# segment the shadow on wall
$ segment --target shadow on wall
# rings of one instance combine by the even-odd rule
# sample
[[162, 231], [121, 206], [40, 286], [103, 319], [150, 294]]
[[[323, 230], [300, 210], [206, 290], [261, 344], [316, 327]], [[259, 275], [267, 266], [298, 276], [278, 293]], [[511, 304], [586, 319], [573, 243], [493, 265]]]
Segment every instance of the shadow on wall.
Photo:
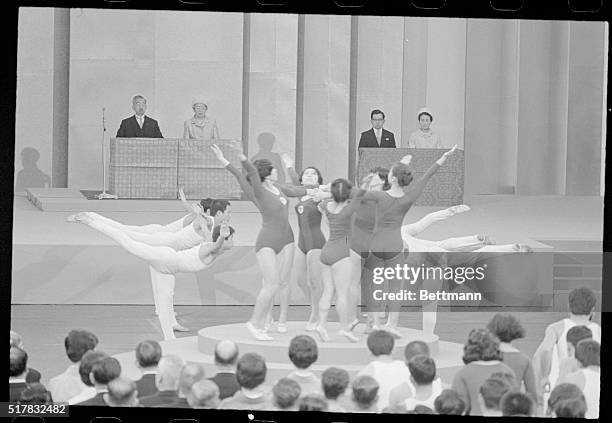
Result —
[[35, 148], [27, 147], [21, 151], [21, 160], [23, 169], [17, 173], [15, 187], [15, 191], [25, 191], [26, 188], [46, 188], [51, 187], [51, 177], [38, 168], [37, 162], [40, 158], [40, 153]]
[[255, 155], [251, 157], [251, 161], [262, 159], [268, 159], [277, 170], [278, 174], [278, 180], [277, 182], [282, 184], [286, 182], [286, 177], [283, 163], [280, 154], [272, 151], [276, 140], [274, 133], [265, 132], [258, 135], [257, 142], [259, 147], [259, 151]]

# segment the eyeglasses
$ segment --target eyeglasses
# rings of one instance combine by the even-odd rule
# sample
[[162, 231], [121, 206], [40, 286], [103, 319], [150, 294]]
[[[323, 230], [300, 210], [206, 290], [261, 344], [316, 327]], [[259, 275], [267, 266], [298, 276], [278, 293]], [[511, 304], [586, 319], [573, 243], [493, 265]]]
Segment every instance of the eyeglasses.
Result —
[[370, 120], [374, 121], [383, 121], [386, 119], [382, 118], [374, 118]]

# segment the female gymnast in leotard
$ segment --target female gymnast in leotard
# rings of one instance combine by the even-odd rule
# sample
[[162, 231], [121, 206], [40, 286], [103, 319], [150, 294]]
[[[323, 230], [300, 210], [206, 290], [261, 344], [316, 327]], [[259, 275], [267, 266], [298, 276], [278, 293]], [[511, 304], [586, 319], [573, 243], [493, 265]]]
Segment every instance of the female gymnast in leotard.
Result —
[[[429, 180], [457, 148], [455, 145], [451, 150], [443, 154], [441, 158], [431, 166], [419, 180], [411, 184], [413, 177], [407, 165], [403, 163], [396, 163], [391, 170], [389, 180], [391, 187], [388, 191], [369, 191], [364, 194], [363, 201], [376, 201], [376, 228], [370, 244], [370, 253], [364, 265], [370, 269], [381, 268], [393, 268], [404, 263], [407, 257], [408, 252], [405, 248], [401, 235], [401, 227], [405, 215], [422, 192]], [[389, 319], [384, 329], [396, 336], [402, 336], [397, 327], [399, 316], [399, 302], [395, 301], [390, 304]], [[390, 284], [395, 288], [401, 289], [403, 281], [390, 280]]]
[[[300, 198], [295, 207], [299, 230], [297, 247], [295, 251], [292, 280], [294, 279], [302, 290], [311, 306], [311, 312], [306, 327], [306, 331], [315, 331], [319, 316], [319, 303], [322, 293], [321, 264], [320, 260], [321, 252], [326, 240], [321, 228], [322, 214], [318, 207], [320, 198], [307, 195]], [[293, 162], [290, 157], [283, 154], [282, 158], [294, 185], [299, 185], [311, 187], [317, 187], [324, 183], [321, 172], [315, 167], [307, 167], [298, 175], [293, 166]], [[285, 302], [288, 306], [290, 292], [288, 283], [287, 288], [281, 294], [281, 316], [278, 321], [284, 323], [283, 316], [286, 320], [286, 313], [283, 313], [283, 306]]]
[[[233, 243], [232, 238], [233, 230], [225, 222], [213, 229], [213, 242], [202, 242], [198, 245], [191, 248], [178, 251], [166, 246], [153, 246], [133, 239], [122, 230], [95, 217], [90, 213], [82, 212], [71, 216], [66, 220], [76, 223], [82, 223], [110, 237], [129, 253], [148, 262], [151, 267], [156, 271], [173, 279], [176, 273], [194, 273], [202, 270], [207, 267], [224, 251], [232, 247]], [[162, 294], [159, 299], [160, 303], [160, 312], [159, 316], [165, 339], [174, 339], [171, 321], [172, 317], [164, 311], [171, 309], [171, 305], [167, 303], [168, 297]]]
[[[266, 319], [269, 315], [275, 294], [281, 286], [289, 282], [294, 252], [294, 241], [293, 232], [288, 220], [288, 197], [300, 197], [315, 193], [315, 190], [275, 183], [277, 179], [277, 171], [269, 160], [263, 159], [251, 163], [243, 154], [239, 154], [239, 159], [247, 173], [248, 179], [243, 176], [241, 172], [229, 163], [218, 146], [214, 145], [211, 148], [218, 159], [236, 178], [246, 196], [254, 203], [261, 213], [262, 217], [262, 226], [256, 240], [256, 256], [263, 278], [263, 285], [256, 299], [252, 316], [245, 326], [256, 340], [267, 341], [274, 339], [265, 332]], [[287, 332], [287, 326], [280, 324], [276, 326], [279, 332]]]
[[352, 271], [350, 255], [350, 242], [352, 218], [359, 206], [364, 190], [359, 190], [355, 196], [351, 198], [352, 184], [345, 179], [337, 179], [331, 184], [330, 189], [333, 199], [324, 201], [319, 204], [319, 208], [328, 220], [330, 233], [329, 238], [322, 249], [320, 259], [323, 284], [323, 291], [319, 306], [319, 322], [316, 329], [323, 342], [328, 342], [330, 338], [326, 328], [329, 311], [334, 291], [336, 292], [336, 307], [340, 324], [339, 334], [352, 342], [357, 342], [358, 338], [351, 332], [354, 326], [350, 320], [353, 315], [351, 308], [353, 301], [351, 297]]

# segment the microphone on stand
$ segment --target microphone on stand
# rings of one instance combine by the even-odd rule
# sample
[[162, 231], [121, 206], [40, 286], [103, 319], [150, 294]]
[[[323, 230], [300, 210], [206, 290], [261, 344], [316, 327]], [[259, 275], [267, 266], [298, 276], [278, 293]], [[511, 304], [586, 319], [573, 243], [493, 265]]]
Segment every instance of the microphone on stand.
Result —
[[106, 122], [105, 117], [105, 106], [102, 109], [102, 145], [103, 167], [103, 173], [102, 177], [103, 181], [103, 192], [97, 196], [99, 200], [108, 199], [118, 199], [118, 196], [112, 194], [106, 193], [106, 166], [105, 143]]
[[106, 132], [106, 128], [105, 123], [106, 123], [105, 118], [105, 107], [103, 107], [102, 110], [102, 122], [103, 132]]

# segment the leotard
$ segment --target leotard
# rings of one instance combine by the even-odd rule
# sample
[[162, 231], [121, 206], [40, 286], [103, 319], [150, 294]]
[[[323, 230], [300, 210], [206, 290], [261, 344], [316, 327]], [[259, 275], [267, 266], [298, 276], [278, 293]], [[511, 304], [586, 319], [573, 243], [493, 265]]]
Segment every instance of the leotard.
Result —
[[359, 206], [360, 198], [355, 198], [347, 201], [350, 201], [340, 212], [336, 213], [330, 212], [327, 207], [331, 199], [321, 203], [320, 207], [324, 212], [329, 222], [330, 235], [322, 250], [320, 259], [323, 264], [328, 265], [332, 265], [337, 262], [350, 255], [350, 241], [352, 216]]
[[321, 229], [321, 222], [322, 216], [317, 203], [311, 198], [304, 201], [301, 200], [295, 207], [297, 215], [299, 228], [298, 243], [298, 248], [305, 254], [314, 249], [322, 249], [326, 241]]
[[373, 202], [363, 202], [355, 213], [352, 230], [350, 246], [352, 250], [359, 254], [363, 257], [367, 257], [370, 251], [370, 243], [374, 233], [376, 212], [376, 204]]

